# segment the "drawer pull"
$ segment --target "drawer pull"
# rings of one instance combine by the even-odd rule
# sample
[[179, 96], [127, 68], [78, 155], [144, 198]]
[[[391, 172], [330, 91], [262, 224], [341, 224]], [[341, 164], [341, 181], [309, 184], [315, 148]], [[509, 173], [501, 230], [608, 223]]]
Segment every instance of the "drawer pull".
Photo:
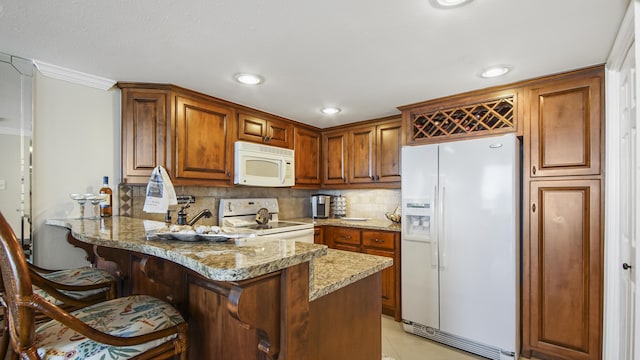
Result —
[[385, 240], [376, 238], [375, 237], [374, 242], [379, 243], [384, 243], [384, 241]]
[[343, 236], [340, 237], [346, 239], [351, 239], [351, 236], [347, 235], [343, 235]]

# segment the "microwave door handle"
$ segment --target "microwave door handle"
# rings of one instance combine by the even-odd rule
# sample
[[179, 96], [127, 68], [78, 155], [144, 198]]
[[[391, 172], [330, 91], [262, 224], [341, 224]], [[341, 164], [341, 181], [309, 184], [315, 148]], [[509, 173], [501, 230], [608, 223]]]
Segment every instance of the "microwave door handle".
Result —
[[280, 162], [280, 170], [281, 168], [280, 174], [281, 172], [280, 179], [280, 183], [283, 184], [285, 180], [286, 174], [286, 161], [283, 159], [281, 159]]

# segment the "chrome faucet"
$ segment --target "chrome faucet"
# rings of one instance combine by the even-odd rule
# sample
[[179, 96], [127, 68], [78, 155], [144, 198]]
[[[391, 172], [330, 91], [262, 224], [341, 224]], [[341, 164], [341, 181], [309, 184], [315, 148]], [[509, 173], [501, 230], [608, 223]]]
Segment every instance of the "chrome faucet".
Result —
[[210, 210], [208, 209], [203, 209], [190, 220], [186, 223], [189, 225], [194, 225], [197, 221], [203, 217], [207, 218], [211, 218], [212, 216], [212, 214]]
[[177, 224], [182, 225], [188, 225], [192, 226], [199, 220], [203, 217], [208, 218], [212, 217], [212, 212], [208, 209], [204, 209], [187, 221], [187, 214], [185, 210], [186, 208], [191, 207], [187, 204], [186, 206], [181, 207], [177, 214], [178, 215]]

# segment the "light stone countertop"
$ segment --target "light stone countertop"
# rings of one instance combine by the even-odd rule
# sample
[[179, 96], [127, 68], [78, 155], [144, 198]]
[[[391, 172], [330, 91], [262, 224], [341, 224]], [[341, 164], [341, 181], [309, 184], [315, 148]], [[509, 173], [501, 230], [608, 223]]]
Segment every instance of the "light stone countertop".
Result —
[[392, 222], [388, 220], [370, 219], [362, 221], [353, 221], [336, 218], [321, 219], [315, 218], [305, 217], [303, 218], [281, 219], [282, 220], [295, 221], [299, 222], [312, 223], [318, 226], [322, 226], [326, 225], [331, 226], [337, 226], [376, 230], [401, 232], [401, 225]]
[[310, 301], [316, 299], [391, 266], [393, 262], [391, 258], [327, 249], [326, 245], [319, 245], [285, 240], [253, 238], [238, 241], [218, 242], [201, 241], [191, 242], [172, 240], [165, 240], [149, 235], [145, 228], [145, 223], [148, 227], [160, 227], [164, 223], [127, 217], [116, 217], [98, 220], [54, 219], [47, 220], [45, 224], [68, 228], [76, 239], [95, 245], [133, 251], [162, 258], [181, 265], [194, 271], [208, 279], [219, 281], [235, 281], [249, 279], [305, 262], [310, 261]]
[[310, 286], [310, 300], [312, 301], [323, 296], [393, 265], [393, 259], [385, 257], [345, 251], [333, 249], [328, 249], [327, 255], [312, 260], [309, 274], [313, 274], [313, 286]]

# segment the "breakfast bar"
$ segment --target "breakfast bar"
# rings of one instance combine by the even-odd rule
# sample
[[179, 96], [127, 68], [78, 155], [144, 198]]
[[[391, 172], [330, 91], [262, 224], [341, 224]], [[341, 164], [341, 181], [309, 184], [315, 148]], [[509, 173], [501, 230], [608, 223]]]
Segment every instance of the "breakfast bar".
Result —
[[98, 220], [51, 219], [46, 224], [69, 229], [68, 242], [83, 249], [92, 265], [109, 271], [119, 279], [119, 295], [140, 294], [152, 295], [170, 302], [183, 314], [189, 324], [189, 359], [215, 358], [234, 359], [381, 359], [381, 325], [381, 271], [393, 264], [390, 258], [329, 249], [325, 246], [277, 239], [231, 239], [225, 242], [168, 240], [154, 236], [153, 229], [162, 223], [126, 217], [115, 217]]

